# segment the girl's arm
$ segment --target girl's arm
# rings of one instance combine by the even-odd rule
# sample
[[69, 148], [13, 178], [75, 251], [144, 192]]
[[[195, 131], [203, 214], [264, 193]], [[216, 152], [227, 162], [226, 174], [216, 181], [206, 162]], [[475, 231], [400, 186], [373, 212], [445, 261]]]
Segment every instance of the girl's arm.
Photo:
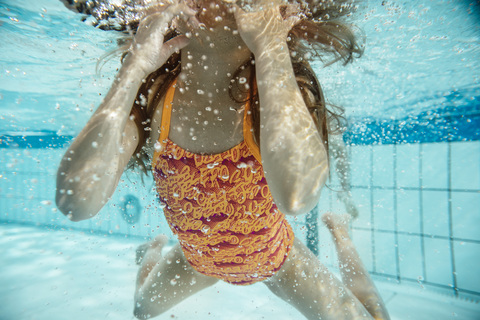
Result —
[[132, 58], [127, 57], [119, 72], [115, 81], [105, 99], [69, 148], [61, 161], [57, 174], [57, 181], [56, 202], [59, 209], [73, 221], [78, 221], [90, 218], [97, 214], [113, 193], [124, 169], [136, 147], [138, 133], [134, 121], [129, 119], [130, 111], [142, 79], [145, 75]]
[[102, 103], [67, 151], [60, 164], [57, 175], [57, 183], [56, 202], [59, 209], [73, 221], [78, 221], [90, 218], [97, 214], [106, 203], [113, 193], [125, 168], [138, 144], [138, 133], [135, 123], [130, 117], [130, 112], [142, 80], [149, 74], [164, 64], [172, 53], [188, 44], [188, 39], [183, 36], [176, 37], [164, 44], [163, 39], [169, 23], [177, 16], [184, 13], [192, 13], [182, 5], [169, 5], [165, 11], [148, 16], [140, 25], [131, 48], [110, 90]]
[[316, 127], [299, 90], [295, 77], [286, 41], [288, 32], [297, 20], [296, 16], [284, 20], [281, 16], [277, 5], [264, 4], [261, 11], [246, 13], [237, 8], [236, 17], [240, 35], [255, 56], [256, 73], [260, 103], [261, 126], [260, 133], [260, 146], [265, 175], [276, 204], [283, 213], [291, 215], [303, 214], [311, 210], [319, 200], [321, 190], [328, 176], [328, 161], [326, 149], [321, 136]]

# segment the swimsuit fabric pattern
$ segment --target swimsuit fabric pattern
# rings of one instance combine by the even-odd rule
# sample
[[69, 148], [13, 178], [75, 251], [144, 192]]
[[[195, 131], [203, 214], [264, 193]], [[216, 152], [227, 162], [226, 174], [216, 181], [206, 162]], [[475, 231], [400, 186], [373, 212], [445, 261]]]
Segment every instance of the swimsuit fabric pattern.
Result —
[[227, 151], [212, 155], [197, 154], [186, 151], [168, 139], [169, 126], [174, 89], [174, 84], [167, 93], [164, 104], [160, 139], [153, 157], [152, 166], [158, 194], [169, 226], [177, 237], [187, 259], [194, 269], [203, 274], [218, 278], [232, 284], [246, 285], [267, 279], [278, 271], [286, 259], [293, 244], [294, 234], [284, 215], [277, 209], [265, 179], [261, 163], [253, 154], [259, 154], [257, 146], [250, 146], [251, 137], [245, 137], [245, 133], [250, 134], [249, 121], [244, 121], [244, 141]]

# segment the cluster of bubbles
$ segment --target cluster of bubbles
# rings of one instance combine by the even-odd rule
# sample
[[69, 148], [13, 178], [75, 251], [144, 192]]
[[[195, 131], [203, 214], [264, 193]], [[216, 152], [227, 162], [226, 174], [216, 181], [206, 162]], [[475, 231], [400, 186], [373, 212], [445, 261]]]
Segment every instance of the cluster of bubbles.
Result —
[[103, 30], [112, 30], [123, 31], [131, 29], [136, 29], [141, 19], [146, 16], [148, 11], [154, 9], [154, 7], [164, 5], [161, 2], [152, 0], [63, 0], [64, 4], [70, 9], [90, 16], [86, 20], [88, 23]]

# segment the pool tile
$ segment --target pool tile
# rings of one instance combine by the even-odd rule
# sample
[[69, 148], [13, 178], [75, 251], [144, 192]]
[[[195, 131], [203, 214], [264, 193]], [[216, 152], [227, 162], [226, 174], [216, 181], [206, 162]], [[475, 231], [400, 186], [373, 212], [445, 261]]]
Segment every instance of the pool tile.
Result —
[[426, 144], [421, 144], [421, 150], [422, 171], [421, 175], [422, 181], [422, 186], [425, 188], [433, 188], [446, 190], [448, 187], [448, 145], [445, 143], [430, 143]]
[[480, 190], [480, 141], [473, 141], [469, 142], [456, 142], [451, 144], [451, 185], [453, 189], [463, 189]]
[[373, 215], [374, 225], [375, 229], [386, 230], [392, 231], [395, 230], [394, 207], [394, 192], [391, 190], [373, 190], [373, 207], [374, 217]]
[[424, 238], [425, 248], [425, 253], [426, 273], [425, 280], [432, 283], [435, 283], [447, 286], [453, 286], [452, 265], [450, 246], [449, 240], [433, 238]]
[[417, 190], [399, 190], [396, 192], [397, 200], [397, 211], [398, 231], [413, 233], [417, 234], [421, 233], [421, 227], [420, 204], [420, 192]]
[[423, 217], [424, 233], [427, 235], [438, 235], [447, 237], [451, 235], [449, 234], [448, 201], [448, 192], [444, 191], [423, 191]]
[[421, 239], [418, 235], [407, 235], [399, 234], [398, 237], [399, 262], [400, 266], [400, 273], [402, 278], [417, 279], [420, 281], [424, 279], [425, 275], [423, 269], [423, 261]]
[[387, 187], [392, 188], [394, 185], [394, 145], [379, 145], [377, 146], [373, 146], [373, 185], [377, 187]]
[[480, 234], [479, 230], [480, 220], [480, 193], [472, 193], [454, 192], [452, 195], [452, 229], [454, 238], [468, 239], [480, 241]]
[[404, 144], [396, 146], [396, 152], [397, 162], [396, 167], [397, 187], [401, 187], [418, 188], [420, 185], [419, 181], [419, 177], [420, 149], [419, 144]]

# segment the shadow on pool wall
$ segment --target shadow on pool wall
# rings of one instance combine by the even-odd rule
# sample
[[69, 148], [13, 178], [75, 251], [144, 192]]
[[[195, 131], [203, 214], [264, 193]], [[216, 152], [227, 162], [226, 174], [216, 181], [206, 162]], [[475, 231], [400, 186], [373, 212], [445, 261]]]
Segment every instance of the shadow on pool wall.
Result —
[[[431, 119], [421, 115], [410, 120], [363, 122], [362, 126], [353, 126], [345, 135], [352, 165], [352, 192], [361, 214], [352, 224], [352, 236], [365, 263], [375, 279], [426, 286], [461, 297], [477, 300], [480, 296], [480, 274], [471, 268], [472, 262], [480, 262], [480, 236], [478, 232], [480, 199], [480, 144], [478, 133], [479, 115], [472, 111], [468, 117], [451, 113], [437, 114]], [[54, 202], [55, 178], [57, 166], [71, 137], [60, 137], [48, 132], [28, 136], [4, 135], [0, 137], [1, 175], [0, 184], [1, 222], [37, 225], [52, 230], [74, 229], [89, 233], [148, 238], [164, 232], [173, 239], [158, 202], [152, 182], [147, 178], [143, 184], [138, 173], [129, 171], [124, 175], [112, 199], [94, 219], [76, 223], [70, 222], [56, 208]], [[327, 211], [343, 213], [345, 209], [337, 199], [335, 191], [341, 188], [334, 174], [320, 201], [320, 214]], [[328, 231], [320, 229], [317, 245], [320, 259], [329, 266], [335, 266], [335, 253]], [[306, 232], [305, 217], [290, 218], [297, 236], [305, 240]], [[462, 126], [452, 125], [461, 122]]]

